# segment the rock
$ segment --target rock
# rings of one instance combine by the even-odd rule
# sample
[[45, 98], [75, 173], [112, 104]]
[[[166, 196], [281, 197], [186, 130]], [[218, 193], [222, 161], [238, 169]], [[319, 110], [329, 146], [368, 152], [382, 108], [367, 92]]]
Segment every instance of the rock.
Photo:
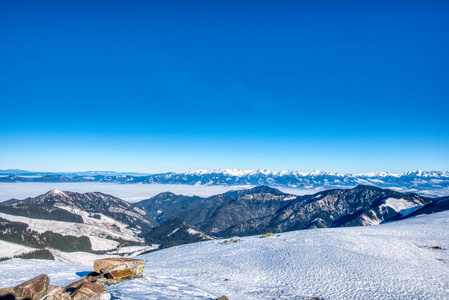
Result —
[[[10, 295], [14, 294], [14, 287], [10, 287], [8, 288], [1, 288], [0, 291], [0, 297], [4, 297], [8, 295]], [[3, 298], [0, 298], [1, 299]]]
[[49, 293], [53, 290], [61, 287], [57, 286], [56, 286], [49, 284], [48, 288], [47, 289], [47, 293]]
[[28, 298], [33, 300], [37, 300], [41, 298], [47, 294], [47, 290], [49, 285], [49, 279], [46, 274], [42, 274], [29, 280], [22, 283], [14, 288], [14, 294], [19, 297], [23, 297]]
[[97, 280], [101, 278], [104, 278], [104, 273], [90, 272], [92, 273], [90, 273], [84, 277], [88, 279], [87, 280], [91, 282], [95, 282]]
[[124, 278], [128, 278], [135, 277], [132, 271], [130, 270], [113, 270], [109, 272], [110, 277], [112, 277], [114, 279]]
[[56, 287], [55, 287], [49, 291], [41, 300], [70, 300], [71, 298], [69, 294], [64, 291], [66, 290], [64, 287], [60, 286]]
[[230, 300], [224, 295], [218, 298], [215, 299], [217, 300]]
[[110, 299], [110, 295], [105, 289], [102, 285], [97, 284], [87, 281], [80, 286], [72, 293], [71, 298], [73, 300], [106, 300]]
[[100, 278], [94, 283], [99, 284], [104, 286], [108, 286], [116, 284], [127, 279], [120, 279], [122, 280], [114, 279]]
[[94, 264], [94, 268], [96, 272], [101, 273], [109, 273], [110, 277], [115, 279], [120, 278], [133, 278], [140, 274], [143, 270], [145, 266], [145, 261], [143, 260], [128, 258], [107, 258], [103, 259], [95, 260]]
[[15, 300], [14, 287], [11, 287], [7, 288], [1, 288], [0, 291], [0, 300]]
[[72, 283], [71, 283], [65, 287], [65, 292], [71, 293], [83, 284], [89, 281], [86, 277], [84, 277], [80, 279]]

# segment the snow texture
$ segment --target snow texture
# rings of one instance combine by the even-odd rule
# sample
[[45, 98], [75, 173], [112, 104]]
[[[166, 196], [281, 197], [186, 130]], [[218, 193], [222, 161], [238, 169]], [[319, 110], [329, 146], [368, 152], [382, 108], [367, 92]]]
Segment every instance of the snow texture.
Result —
[[188, 228], [187, 231], [190, 235], [196, 235], [201, 234], [199, 235], [204, 235], [203, 233], [196, 230], [192, 228]]
[[386, 203], [380, 206], [381, 209], [384, 206], [389, 207], [393, 209], [398, 212], [400, 212], [403, 210], [404, 210], [416, 207], [418, 205], [404, 199], [389, 198], [383, 201]]
[[108, 239], [95, 237], [96, 236], [89, 236], [90, 241], [92, 246], [92, 250], [95, 251], [101, 251], [108, 250], [117, 249], [120, 243], [116, 241]]
[[37, 249], [33, 248], [13, 243], [8, 242], [6, 241], [0, 240], [0, 245], [1, 253], [0, 258], [4, 257], [5, 258], [11, 257], [31, 252], [36, 250]]
[[104, 254], [102, 255], [84, 252], [64, 252], [57, 250], [51, 250], [52, 255], [54, 256], [56, 261], [63, 262], [71, 264], [82, 265], [86, 268], [92, 267], [95, 260], [100, 259], [111, 257], [121, 257], [118, 255]]
[[[235, 243], [224, 243], [223, 239], [179, 246], [154, 252], [138, 257], [146, 260], [145, 279], [126, 281], [106, 288], [115, 299], [213, 299], [225, 294], [231, 300], [246, 299], [307, 299], [313, 297], [332, 299], [449, 299], [449, 249], [449, 211], [376, 226], [305, 230], [279, 234], [272, 238], [246, 237]], [[59, 262], [14, 259], [0, 263], [0, 273], [10, 275], [0, 282], [0, 287], [12, 286], [39, 274], [47, 273], [53, 285], [66, 285], [92, 269]], [[431, 249], [436, 246], [443, 249]]]

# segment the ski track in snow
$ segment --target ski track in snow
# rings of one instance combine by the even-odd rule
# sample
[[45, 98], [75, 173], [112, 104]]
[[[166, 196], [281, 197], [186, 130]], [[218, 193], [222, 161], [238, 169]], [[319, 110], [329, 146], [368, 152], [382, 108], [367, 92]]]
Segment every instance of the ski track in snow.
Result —
[[[144, 274], [147, 279], [139, 279], [123, 282], [107, 288], [114, 299], [214, 299], [224, 294], [230, 299], [309, 299], [313, 297], [330, 299], [449, 299], [449, 250], [434, 250], [433, 246], [449, 249], [449, 211], [376, 226], [306, 230], [279, 234], [274, 237], [264, 238], [257, 236], [241, 238], [238, 243], [224, 243], [223, 239], [180, 246], [154, 252], [138, 257], [147, 260]], [[14, 259], [0, 263], [0, 272], [10, 276], [0, 283], [0, 287], [11, 286], [46, 272], [54, 285], [64, 285], [75, 280], [84, 272], [92, 268], [56, 262], [30, 261]]]

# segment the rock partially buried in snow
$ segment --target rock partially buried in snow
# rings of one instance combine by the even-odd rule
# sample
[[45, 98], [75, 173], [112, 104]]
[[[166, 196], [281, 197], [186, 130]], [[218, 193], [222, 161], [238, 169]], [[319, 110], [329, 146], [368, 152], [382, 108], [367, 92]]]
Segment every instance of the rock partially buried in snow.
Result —
[[67, 292], [71, 293], [83, 284], [89, 281], [86, 277], [84, 277], [80, 279], [72, 283], [71, 283], [64, 288], [64, 291]]
[[128, 258], [108, 258], [102, 259], [95, 260], [94, 264], [94, 268], [97, 273], [109, 273], [110, 276], [115, 279], [120, 278], [133, 278], [142, 273], [145, 266], [145, 262], [144, 260]]
[[43, 297], [47, 292], [48, 287], [50, 282], [49, 278], [46, 274], [42, 274], [20, 284], [13, 289], [15, 295], [19, 297], [30, 298], [28, 299], [37, 300]]
[[72, 293], [71, 298], [73, 300], [108, 300], [112, 297], [110, 295], [105, 289], [102, 285], [97, 284], [87, 281], [80, 286]]
[[69, 294], [67, 293], [65, 293], [65, 288], [61, 286], [56, 286], [58, 287], [55, 287], [44, 296], [41, 300], [70, 300], [71, 298]]

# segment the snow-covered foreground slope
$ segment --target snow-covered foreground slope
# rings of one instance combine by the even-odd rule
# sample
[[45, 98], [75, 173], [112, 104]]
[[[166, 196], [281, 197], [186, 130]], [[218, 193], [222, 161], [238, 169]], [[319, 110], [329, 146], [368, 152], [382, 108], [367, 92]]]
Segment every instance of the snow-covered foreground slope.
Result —
[[[449, 249], [449, 211], [378, 226], [309, 230], [284, 233], [270, 238], [247, 237], [236, 243], [224, 243], [223, 239], [175, 247], [140, 256], [147, 261], [144, 275], [148, 278], [123, 282], [107, 288], [116, 299], [211, 299], [225, 294], [230, 299], [305, 299], [312, 297], [327, 299], [449, 299], [449, 250], [445, 250], [431, 249], [436, 246]], [[13, 285], [38, 274], [47, 273], [54, 284], [64, 284], [90, 270], [89, 268], [53, 262], [14, 260], [0, 262], [0, 274], [11, 274], [0, 283], [1, 287]]]

